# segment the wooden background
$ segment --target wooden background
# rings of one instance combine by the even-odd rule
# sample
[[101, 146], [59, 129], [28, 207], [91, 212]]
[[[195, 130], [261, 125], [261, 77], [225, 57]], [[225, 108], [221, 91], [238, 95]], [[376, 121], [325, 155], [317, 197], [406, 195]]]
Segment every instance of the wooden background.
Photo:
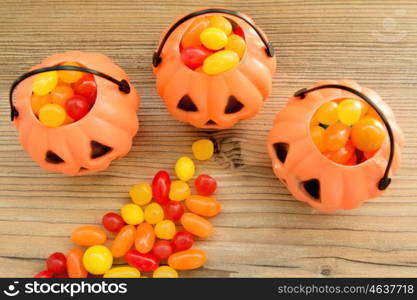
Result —
[[[0, 276], [32, 276], [44, 268], [45, 258], [53, 251], [66, 251], [72, 247], [69, 236], [74, 227], [84, 224], [99, 224], [103, 213], [117, 209], [129, 201], [127, 191], [131, 185], [144, 181], [149, 182], [156, 171], [163, 168], [173, 171], [173, 164], [180, 155], [189, 154], [192, 141], [207, 136], [215, 137], [221, 150], [211, 161], [198, 165], [198, 172], [207, 172], [215, 177], [220, 185], [217, 195], [223, 206], [222, 213], [213, 219], [215, 234], [210, 239], [198, 242], [196, 246], [207, 251], [208, 261], [203, 269], [181, 273], [182, 276], [218, 277], [347, 276], [417, 276], [417, 122], [416, 93], [417, 73], [417, 4], [416, 0], [366, 1], [293, 0], [271, 1], [114, 1], [106, 0], [84, 1], [21, 1], [3, 0], [0, 9], [0, 131]], [[275, 115], [294, 91], [320, 80], [350, 78], [378, 91], [392, 107], [405, 134], [406, 142], [402, 165], [391, 186], [384, 196], [367, 202], [359, 209], [326, 215], [294, 200], [284, 186], [274, 177], [266, 151], [266, 137]], [[20, 146], [15, 128], [9, 120], [8, 89], [12, 81], [31, 66], [53, 53], [75, 49], [103, 52], [125, 69], [141, 95], [140, 129], [132, 150], [126, 157], [115, 162], [107, 171], [91, 176], [69, 177], [44, 171], [35, 164]], [[155, 80], [151, 71], [151, 58], [161, 31], [178, 15], [203, 6], [221, 6], [249, 13], [274, 43], [278, 64], [278, 72], [274, 79], [272, 95], [256, 118], [241, 123], [229, 130], [208, 133], [178, 122], [168, 114], [155, 89]]]

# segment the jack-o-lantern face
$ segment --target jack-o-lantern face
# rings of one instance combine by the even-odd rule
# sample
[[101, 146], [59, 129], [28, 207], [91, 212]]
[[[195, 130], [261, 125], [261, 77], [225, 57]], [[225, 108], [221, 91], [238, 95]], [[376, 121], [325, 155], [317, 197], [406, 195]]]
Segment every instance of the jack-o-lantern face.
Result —
[[97, 53], [85, 53], [76, 51], [52, 55], [29, 71], [38, 70], [42, 68], [55, 67], [69, 61], [78, 63], [88, 69], [95, 70], [97, 74], [103, 74], [111, 78], [114, 82], [99, 76], [94, 76], [97, 86], [97, 95], [95, 103], [87, 114], [81, 119], [73, 123], [54, 128], [48, 127], [41, 123], [32, 111], [31, 104], [32, 86], [35, 76], [28, 77], [16, 86], [16, 103], [12, 108], [12, 116], [16, 127], [19, 132], [21, 144], [39, 165], [48, 170], [73, 175], [85, 174], [106, 169], [113, 160], [127, 154], [131, 147], [132, 139], [137, 133], [139, 124], [137, 114], [139, 102], [139, 95], [133, 86], [129, 84], [126, 73], [112, 62], [108, 57]]
[[[184, 17], [179, 18], [162, 34], [159, 49], [154, 55], [154, 70], [158, 93], [163, 98], [170, 113], [178, 120], [189, 123], [196, 127], [203, 128], [227, 128], [233, 126], [237, 121], [254, 117], [259, 111], [263, 102], [268, 96], [271, 90], [272, 76], [275, 72], [276, 59], [273, 55], [272, 45], [266, 41], [261, 30], [254, 25], [249, 17], [233, 11], [221, 9], [199, 10]], [[182, 62], [180, 52], [180, 43], [184, 34], [192, 23], [194, 18], [203, 14], [207, 16], [214, 15], [221, 15], [235, 22], [243, 30], [246, 41], [246, 50], [237, 66], [225, 72], [214, 75], [210, 75], [190, 69]]]
[[[287, 187], [296, 199], [307, 203], [323, 212], [332, 212], [338, 209], [352, 209], [358, 207], [366, 200], [380, 195], [390, 182], [390, 176], [396, 171], [399, 165], [403, 140], [403, 134], [396, 122], [393, 113], [387, 104], [383, 102], [377, 93], [350, 80], [330, 80], [317, 83], [309, 90], [302, 90], [288, 101], [287, 105], [277, 115], [272, 129], [268, 138], [268, 151], [272, 161], [273, 169], [276, 175]], [[389, 134], [379, 150], [369, 159], [359, 164], [350, 166], [336, 163], [324, 156], [314, 144], [310, 135], [310, 121], [317, 110], [322, 104], [333, 100], [352, 97], [352, 93], [361, 94], [371, 102], [371, 106], [381, 111]], [[391, 151], [394, 155], [390, 158]]]

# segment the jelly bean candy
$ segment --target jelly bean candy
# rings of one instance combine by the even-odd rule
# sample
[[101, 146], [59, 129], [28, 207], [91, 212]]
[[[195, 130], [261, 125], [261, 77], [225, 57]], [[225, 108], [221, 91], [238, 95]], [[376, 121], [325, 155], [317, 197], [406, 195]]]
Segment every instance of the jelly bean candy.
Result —
[[235, 34], [233, 34], [228, 37], [228, 41], [225, 47], [226, 50], [230, 50], [237, 53], [240, 59], [241, 58], [242, 58], [245, 52], [246, 47], [246, 43], [244, 39], [240, 36]]
[[53, 273], [48, 270], [44, 270], [40, 272], [33, 277], [35, 278], [53, 278]]
[[161, 205], [166, 205], [169, 201], [169, 194], [171, 182], [169, 174], [165, 171], [159, 171], [154, 177], [152, 183], [152, 189], [154, 200]]
[[325, 151], [326, 147], [325, 146], [324, 139], [325, 129], [320, 126], [314, 126], [310, 128], [310, 134], [313, 141], [316, 146], [319, 150], [321, 152]]
[[324, 152], [324, 155], [328, 158], [334, 162], [341, 164], [346, 164], [355, 152], [355, 148], [354, 147], [350, 141], [348, 141], [344, 146], [335, 151], [328, 151]]
[[351, 137], [353, 143], [356, 148], [363, 151], [371, 151], [378, 150], [382, 145], [385, 139], [386, 135], [385, 127], [382, 123], [375, 119], [370, 117], [364, 117], [357, 122], [352, 128]]
[[352, 166], [357, 164], [357, 157], [355, 152], [354, 152], [347, 162], [344, 164], [347, 165]]
[[67, 113], [65, 121], [63, 122], [62, 126], [65, 125], [75, 122], [74, 121], [70, 116], [69, 117]]
[[186, 182], [182, 181], [175, 181], [171, 183], [169, 198], [172, 200], [176, 201], [180, 201], [184, 200], [191, 195], [191, 190], [189, 186]]
[[213, 231], [212, 224], [207, 220], [193, 213], [184, 213], [182, 217], [181, 218], [181, 224], [183, 225], [184, 229], [191, 233], [192, 234], [202, 238], [206, 238], [212, 235]]
[[136, 230], [135, 226], [131, 225], [125, 225], [119, 232], [115, 238], [112, 243], [111, 250], [112, 255], [116, 258], [121, 257], [123, 257], [130, 249], [134, 243], [134, 238]]
[[167, 240], [171, 240], [174, 236], [176, 232], [176, 228], [174, 223], [170, 220], [165, 220], [158, 222], [155, 226], [155, 233], [158, 238]]
[[376, 110], [370, 107], [369, 108], [365, 116], [368, 117], [369, 117], [373, 118], [382, 123], [383, 123], [383, 122], [380, 116], [376, 111]]
[[227, 50], [222, 50], [210, 55], [206, 58], [203, 65], [203, 72], [209, 75], [213, 75], [221, 73], [229, 70], [235, 67], [239, 62], [239, 57], [237, 53], [233, 51]]
[[140, 278], [140, 274], [141, 275], [139, 270], [133, 267], [123, 266], [119, 266], [121, 267], [114, 267], [109, 270], [105, 273], [104, 272], [103, 278]]
[[71, 237], [72, 242], [80, 246], [90, 246], [103, 244], [107, 239], [106, 233], [102, 230], [94, 226], [86, 225], [88, 226], [82, 226], [77, 228], [72, 232]]
[[195, 167], [194, 163], [189, 157], [185, 156], [183, 156], [177, 160], [175, 167], [175, 171], [178, 178], [183, 181], [187, 181], [191, 179], [193, 176], [195, 171]]
[[209, 196], [213, 194], [216, 191], [217, 187], [217, 183], [215, 179], [210, 176], [205, 174], [200, 174], [195, 181], [195, 187], [197, 192], [201, 195], [205, 196]]
[[192, 195], [185, 200], [186, 207], [192, 212], [201, 216], [210, 217], [212, 217], [216, 215], [220, 212], [221, 206], [219, 202], [214, 198], [198, 195]]
[[191, 249], [183, 251], [177, 252], [171, 255], [168, 259], [168, 265], [173, 268], [177, 270], [190, 270], [198, 268], [204, 265], [206, 259], [206, 255], [204, 251], [196, 249]]
[[364, 151], [363, 153], [365, 158], [368, 159], [372, 158], [375, 154], [377, 151], [378, 150], [372, 150], [370, 151]]
[[321, 123], [326, 125], [330, 125], [337, 122], [338, 120], [338, 114], [337, 112], [338, 104], [332, 101], [322, 104], [320, 107], [317, 111], [316, 116], [317, 120]]
[[143, 272], [149, 272], [153, 271], [159, 267], [159, 262], [156, 256], [153, 256], [155, 255], [149, 253], [145, 254], [140, 253], [136, 250], [131, 249], [125, 256], [125, 259], [127, 263], [131, 266], [136, 268]]
[[178, 202], [174, 201], [169, 201], [164, 207], [164, 209], [165, 217], [170, 220], [175, 222], [179, 220], [181, 220], [180, 219], [184, 212], [184, 208], [182, 204]]
[[341, 122], [347, 125], [352, 125], [358, 122], [359, 118], [361, 117], [362, 111], [362, 105], [359, 101], [351, 99], [346, 99], [341, 102], [338, 106], [337, 111], [338, 117]]
[[181, 50], [181, 58], [184, 64], [188, 67], [193, 70], [203, 65], [203, 63], [206, 57], [207, 57], [214, 52], [202, 46], [190, 46], [192, 47], [188, 47]]
[[64, 109], [64, 108], [57, 104], [47, 104], [40, 108], [39, 113], [39, 119], [45, 126], [50, 127], [58, 127], [62, 125], [66, 119], [66, 113]]
[[339, 122], [331, 124], [325, 131], [324, 136], [324, 145], [327, 151], [335, 151], [339, 149], [345, 145], [349, 138], [350, 129], [347, 125], [340, 122]]
[[58, 275], [55, 275], [54, 279], [55, 278], [69, 278], [68, 274], [64, 273]]
[[79, 120], [85, 116], [89, 111], [90, 109], [90, 105], [88, 100], [84, 96], [76, 95], [75, 96], [68, 100], [67, 101], [65, 107], [67, 112], [69, 116], [75, 120]]
[[[84, 74], [83, 72], [77, 71], [58, 71], [59, 79], [64, 82], [67, 83], [74, 83], [80, 79], [81, 79]], [[76, 66], [81, 67], [81, 65], [75, 62], [66, 62], [60, 65], [65, 66]]]
[[37, 117], [39, 114], [39, 110], [45, 105], [51, 103], [49, 94], [41, 96], [40, 96], [33, 94], [32, 93], [31, 100], [31, 107], [33, 112]]
[[133, 225], [137, 225], [143, 222], [144, 218], [144, 214], [142, 210], [138, 205], [134, 204], [127, 204], [122, 207], [121, 212], [122, 217], [124, 221], [128, 224]]
[[167, 259], [174, 251], [171, 242], [164, 240], [158, 240], [154, 245], [152, 249], [152, 254], [156, 256], [157, 258], [162, 259]]
[[119, 214], [113, 213], [112, 212], [104, 215], [102, 219], [102, 223], [106, 230], [110, 231], [111, 232], [119, 232], [126, 224], [123, 219]]
[[163, 220], [164, 218], [164, 212], [161, 206], [157, 203], [153, 202], [154, 203], [150, 203], [145, 209], [144, 214], [144, 220], [150, 224], [155, 224]]
[[107, 247], [100, 245], [95, 245], [97, 246], [92, 246], [88, 248], [85, 252], [83, 256], [83, 263], [87, 271], [92, 274], [96, 275], [100, 275], [106, 272], [112, 267], [113, 261], [112, 253], [110, 251]]
[[175, 269], [172, 268], [168, 266], [160, 266], [160, 267], [156, 269], [153, 273], [153, 278], [178, 278], [178, 274]]
[[42, 96], [47, 94], [53, 90], [56, 86], [58, 82], [58, 73], [55, 71], [51, 71], [43, 73], [37, 75], [33, 83], [32, 88], [34, 94], [38, 96]]
[[129, 194], [133, 202], [138, 205], [145, 205], [149, 203], [152, 199], [152, 189], [150, 185], [146, 183], [142, 183], [134, 186], [129, 190]]
[[63, 107], [65, 107], [67, 100], [68, 100], [74, 96], [74, 92], [72, 88], [66, 85], [58, 85], [50, 94], [50, 101], [53, 103], [58, 104]]
[[310, 127], [319, 126], [320, 123], [319, 122], [317, 119], [317, 114], [314, 114], [312, 118], [311, 119], [310, 123]]
[[208, 17], [210, 24], [209, 26], [221, 29], [226, 35], [229, 35], [232, 31], [232, 25], [225, 17], [218, 15], [214, 15], [209, 17]]
[[191, 234], [189, 232], [185, 231], [180, 231], [182, 232], [178, 232], [174, 237], [172, 241], [172, 244], [176, 251], [181, 251], [186, 250], [192, 247], [193, 243], [193, 238]]
[[154, 245], [155, 241], [155, 233], [153, 228], [152, 225], [148, 224], [149, 223], [144, 222], [137, 227], [134, 237], [134, 242], [136, 250], [141, 253], [147, 253], [151, 251]]
[[239, 26], [240, 27], [237, 27], [234, 31], [235, 34], [241, 36], [245, 41], [245, 37], [243, 29]]
[[200, 17], [200, 18], [195, 19], [191, 24], [185, 33], [182, 38], [181, 43], [182, 48], [188, 48], [186, 47], [201, 45], [200, 36], [201, 32], [209, 26], [209, 21], [208, 19], [204, 17]]
[[84, 254], [82, 250], [77, 248], [72, 248], [67, 255], [67, 270], [69, 278], [86, 278], [87, 276], [87, 271], [84, 266], [83, 263], [83, 254]]
[[64, 254], [60, 252], [55, 252], [48, 257], [46, 262], [47, 270], [54, 274], [60, 274], [65, 272], [67, 268], [66, 262], [66, 258]]
[[210, 159], [213, 155], [214, 151], [214, 145], [212, 141], [208, 139], [202, 139], [195, 141], [192, 145], [192, 151], [195, 158], [202, 161]]
[[208, 27], [202, 31], [200, 35], [200, 39], [203, 45], [207, 48], [211, 50], [218, 50], [225, 47], [228, 41], [228, 38], [225, 32], [218, 28], [214, 27]]
[[83, 77], [73, 84], [73, 87], [75, 94], [85, 96], [89, 101], [90, 106], [92, 106], [95, 102], [97, 94], [97, 85], [93, 75], [91, 74], [84, 74]]

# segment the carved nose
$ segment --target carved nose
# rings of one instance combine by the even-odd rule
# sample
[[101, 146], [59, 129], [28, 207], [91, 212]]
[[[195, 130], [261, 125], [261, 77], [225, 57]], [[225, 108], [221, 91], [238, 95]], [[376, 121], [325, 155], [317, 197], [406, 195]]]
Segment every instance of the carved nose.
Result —
[[208, 120], [210, 121], [207, 121], [205, 125], [207, 126], [211, 126], [216, 125], [218, 124], [214, 121], [212, 120]]

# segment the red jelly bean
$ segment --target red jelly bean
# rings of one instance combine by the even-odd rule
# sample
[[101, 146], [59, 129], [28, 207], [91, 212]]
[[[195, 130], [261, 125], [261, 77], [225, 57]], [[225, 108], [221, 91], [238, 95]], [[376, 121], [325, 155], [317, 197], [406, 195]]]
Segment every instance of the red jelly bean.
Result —
[[154, 245], [152, 250], [152, 254], [156, 256], [157, 258], [161, 259], [165, 259], [169, 257], [174, 251], [171, 242], [170, 242], [166, 240], [158, 240]]
[[172, 243], [176, 251], [179, 251], [186, 250], [192, 247], [193, 243], [193, 235], [186, 231], [182, 231], [178, 233], [177, 232], [172, 241]]
[[210, 196], [211, 195], [215, 192], [217, 187], [217, 183], [215, 179], [210, 176], [205, 174], [200, 174], [195, 181], [195, 187], [197, 191], [200, 195], [206, 196]]
[[66, 102], [66, 111], [69, 116], [74, 120], [78, 120], [82, 118], [88, 113], [90, 109], [90, 105], [89, 102], [86, 97], [80, 95], [76, 95], [70, 99]]
[[66, 257], [63, 253], [59, 252], [54, 252], [56, 253], [51, 254], [47, 259], [46, 265], [48, 270], [49, 271], [54, 274], [58, 274], [63, 273], [65, 272], [67, 268], [66, 263]]
[[184, 64], [193, 70], [203, 65], [203, 63], [206, 57], [213, 53], [213, 51], [211, 51], [203, 46], [190, 46], [192, 47], [188, 47], [181, 50], [181, 58]]
[[184, 207], [182, 203], [175, 201], [169, 201], [164, 207], [165, 218], [170, 220], [174, 222], [179, 221], [184, 212]]
[[158, 259], [155, 255], [147, 253], [145, 254], [140, 253], [136, 250], [129, 250], [124, 257], [127, 263], [131, 266], [136, 268], [141, 271], [146, 272], [154, 271], [155, 269], [159, 267], [159, 263]]
[[47, 270], [44, 270], [40, 272], [33, 277], [35, 278], [51, 278], [53, 277], [53, 273]]
[[107, 230], [111, 232], [119, 232], [125, 225], [126, 224], [121, 216], [115, 213], [110, 212], [110, 213], [105, 214], [102, 219], [102, 223], [103, 225], [106, 229]]
[[169, 201], [169, 196], [171, 181], [169, 174], [165, 171], [159, 171], [154, 177], [152, 183], [152, 189], [154, 200], [161, 205], [163, 205], [167, 204], [170, 200]]
[[90, 106], [92, 106], [95, 102], [96, 97], [97, 93], [97, 85], [95, 81], [94, 76], [91, 74], [85, 74], [82, 78], [73, 84], [74, 93], [86, 97], [89, 102]]
[[236, 28], [234, 32], [235, 34], [241, 36], [244, 40], [245, 38], [245, 36], [243, 31], [241, 27], [240, 26]]

